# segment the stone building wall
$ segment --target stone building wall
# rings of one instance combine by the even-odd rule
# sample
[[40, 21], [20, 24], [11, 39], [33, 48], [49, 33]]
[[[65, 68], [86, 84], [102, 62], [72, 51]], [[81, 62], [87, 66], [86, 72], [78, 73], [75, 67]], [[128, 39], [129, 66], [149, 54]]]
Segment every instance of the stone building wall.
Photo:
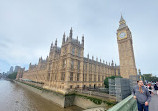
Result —
[[50, 89], [53, 90], [57, 90], [63, 92], [69, 91], [71, 89], [81, 89], [92, 88], [103, 87], [103, 82], [105, 78], [114, 75], [120, 75], [120, 67], [115, 65], [114, 62], [108, 64], [103, 61], [98, 61], [97, 57], [95, 61], [93, 56], [91, 60], [88, 54], [87, 58], [85, 57], [84, 56], [84, 36], [82, 36], [82, 41], [80, 42], [77, 36], [77, 39], [72, 38], [73, 33], [72, 32], [72, 28], [68, 37], [67, 38], [64, 32], [62, 43], [62, 46], [60, 47], [57, 46], [57, 41], [56, 39], [55, 44], [51, 43], [49, 55], [45, 60], [41, 58], [39, 58], [39, 60], [38, 64], [33, 65], [30, 63], [28, 71], [24, 71], [24, 73], [22, 79], [26, 80], [27, 79], [38, 82], [40, 82], [44, 83], [44, 88]]

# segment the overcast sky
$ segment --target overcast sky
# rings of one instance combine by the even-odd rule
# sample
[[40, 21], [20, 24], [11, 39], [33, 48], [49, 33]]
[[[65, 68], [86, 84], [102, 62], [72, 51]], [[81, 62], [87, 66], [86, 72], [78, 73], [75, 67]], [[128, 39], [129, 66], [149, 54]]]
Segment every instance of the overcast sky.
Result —
[[10, 66], [20, 65], [20, 66], [28, 68], [29, 63], [37, 64], [39, 57], [45, 58], [49, 54], [50, 44], [57, 38], [58, 42], [58, 46], [61, 46], [62, 41], [62, 37], [64, 32], [69, 36], [69, 31], [72, 26], [73, 30], [73, 38], [79, 36], [79, 40], [81, 40], [83, 33], [85, 37], [84, 57], [89, 53], [91, 59], [92, 55], [96, 60], [96, 56], [97, 57], [108, 62], [114, 61], [118, 66], [119, 64], [118, 47], [116, 33], [118, 27], [121, 14], [121, 12], [123, 16], [132, 33], [134, 50], [137, 69], [141, 69], [142, 73], [151, 73], [158, 76], [158, 50], [157, 52], [158, 44], [158, 1], [156, 0], [0, 0], [0, 72], [9, 70]]

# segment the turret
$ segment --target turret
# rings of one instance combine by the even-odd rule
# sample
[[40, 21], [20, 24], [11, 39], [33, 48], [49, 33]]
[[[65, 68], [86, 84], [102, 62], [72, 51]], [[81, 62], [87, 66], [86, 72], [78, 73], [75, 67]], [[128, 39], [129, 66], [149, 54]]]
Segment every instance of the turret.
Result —
[[29, 65], [29, 70], [31, 67], [31, 62]]
[[78, 40], [78, 35], [77, 37], [77, 42]]
[[96, 59], [97, 63], [98, 61], [98, 56]]
[[46, 61], [48, 61], [48, 57], [47, 55]]
[[112, 66], [114, 66], [114, 63], [112, 59], [111, 67]]
[[87, 54], [87, 58], [89, 59], [89, 54]]
[[82, 44], [84, 47], [84, 34], [82, 37]]
[[72, 27], [71, 27], [69, 35], [69, 36], [72, 40], [73, 32]]
[[66, 43], [65, 42], [65, 36], [66, 36], [64, 32], [63, 37], [62, 44]]
[[41, 58], [39, 58], [39, 63], [41, 60]]
[[57, 40], [56, 38], [55, 45], [57, 48]]
[[51, 48], [53, 48], [53, 41], [51, 44]]

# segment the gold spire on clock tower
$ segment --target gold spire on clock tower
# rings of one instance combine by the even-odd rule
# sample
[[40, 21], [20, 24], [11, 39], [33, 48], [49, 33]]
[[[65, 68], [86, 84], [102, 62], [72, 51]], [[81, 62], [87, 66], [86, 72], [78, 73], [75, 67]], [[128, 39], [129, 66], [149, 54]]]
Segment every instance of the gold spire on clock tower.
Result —
[[137, 72], [135, 62], [134, 52], [133, 49], [132, 36], [131, 32], [126, 24], [126, 21], [123, 19], [122, 14], [119, 22], [119, 28], [117, 30], [117, 36], [118, 48], [119, 52], [120, 68], [120, 73], [123, 78], [129, 78], [130, 75], [137, 75]]

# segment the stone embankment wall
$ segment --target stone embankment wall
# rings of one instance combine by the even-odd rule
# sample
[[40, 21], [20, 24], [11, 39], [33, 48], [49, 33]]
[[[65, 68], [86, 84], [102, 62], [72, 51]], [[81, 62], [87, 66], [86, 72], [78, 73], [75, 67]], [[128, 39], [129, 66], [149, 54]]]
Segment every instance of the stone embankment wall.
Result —
[[52, 101], [57, 104], [61, 106], [61, 107], [65, 107], [64, 103], [65, 99], [65, 96], [60, 94], [49, 92], [41, 90], [38, 89], [25, 84], [20, 82], [15, 81], [17, 84], [35, 93], [39, 95], [48, 100]]
[[96, 98], [91, 96], [87, 96], [83, 94], [80, 94], [76, 93], [64, 95], [56, 92], [50, 91], [44, 90], [46, 89], [42, 90], [44, 89], [39, 87], [34, 87], [30, 85], [17, 81], [15, 81], [16, 83], [25, 88], [41, 96], [46, 99], [51, 101], [64, 108], [64, 107], [68, 107], [74, 105], [78, 106], [84, 109], [88, 109], [98, 107], [102, 107], [106, 109], [109, 107], [113, 106], [114, 104], [114, 103], [107, 101], [99, 99]]

